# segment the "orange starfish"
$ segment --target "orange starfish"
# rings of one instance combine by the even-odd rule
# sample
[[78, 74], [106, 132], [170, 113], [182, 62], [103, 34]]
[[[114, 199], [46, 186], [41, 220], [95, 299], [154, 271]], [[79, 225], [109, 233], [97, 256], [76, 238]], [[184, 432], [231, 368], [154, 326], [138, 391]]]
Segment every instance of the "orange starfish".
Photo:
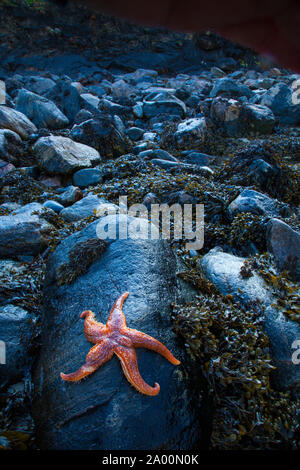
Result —
[[137, 358], [134, 348], [139, 347], [150, 349], [162, 355], [174, 365], [181, 364], [162, 343], [152, 337], [137, 330], [126, 327], [126, 320], [122, 310], [122, 305], [130, 292], [125, 292], [116, 300], [110, 312], [106, 325], [98, 322], [94, 319], [95, 315], [92, 311], [88, 310], [81, 313], [80, 317], [85, 319], [84, 324], [84, 332], [87, 340], [95, 344], [87, 355], [86, 363], [75, 372], [68, 374], [60, 373], [62, 380], [76, 382], [88, 375], [92, 373], [116, 354], [120, 360], [125, 375], [128, 381], [140, 392], [147, 395], [154, 396], [158, 394], [160, 390], [160, 385], [156, 382], [154, 387], [149, 386], [142, 378], [138, 369]]

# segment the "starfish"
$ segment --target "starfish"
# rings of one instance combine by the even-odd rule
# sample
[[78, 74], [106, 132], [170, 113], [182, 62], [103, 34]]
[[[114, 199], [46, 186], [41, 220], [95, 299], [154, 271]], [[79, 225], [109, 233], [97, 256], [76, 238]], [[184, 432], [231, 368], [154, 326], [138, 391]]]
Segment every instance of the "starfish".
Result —
[[162, 343], [150, 336], [142, 332], [127, 327], [125, 316], [122, 310], [123, 303], [128, 296], [130, 292], [125, 292], [116, 300], [110, 312], [106, 325], [100, 323], [95, 320], [95, 315], [92, 311], [88, 310], [81, 313], [80, 317], [84, 319], [84, 332], [88, 341], [95, 344], [89, 352], [86, 358], [86, 363], [73, 373], [68, 374], [60, 373], [61, 378], [66, 381], [77, 382], [95, 371], [103, 364], [112, 358], [113, 354], [116, 354], [120, 360], [124, 373], [128, 381], [140, 392], [150, 396], [154, 396], [158, 394], [161, 388], [157, 382], [153, 388], [145, 382], [141, 376], [138, 367], [137, 356], [134, 348], [143, 347], [154, 351], [160, 354], [175, 365], [181, 364]]

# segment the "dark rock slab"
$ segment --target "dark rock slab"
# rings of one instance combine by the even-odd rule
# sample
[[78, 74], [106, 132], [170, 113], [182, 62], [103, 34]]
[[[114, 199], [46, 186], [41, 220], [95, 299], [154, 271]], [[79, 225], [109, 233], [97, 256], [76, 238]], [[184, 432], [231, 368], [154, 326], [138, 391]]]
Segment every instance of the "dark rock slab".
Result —
[[[118, 360], [115, 356], [85, 380], [75, 384], [63, 382], [58, 374], [62, 371], [66, 373], [76, 370], [84, 361], [91, 346], [83, 335], [83, 321], [78, 317], [83, 310], [90, 309], [95, 312], [98, 321], [105, 322], [113, 303], [120, 294], [126, 291], [131, 292], [124, 306], [128, 326], [142, 331], [162, 341], [179, 359], [183, 358], [170, 324], [170, 303], [175, 300], [176, 262], [173, 254], [168, 245], [160, 240], [110, 240], [106, 249], [100, 256], [93, 256], [91, 265], [86, 272], [69, 284], [63, 284], [70, 261], [70, 252], [77, 253], [75, 264], [87, 256], [88, 246], [99, 242], [96, 233], [98, 220], [80, 232], [73, 235], [63, 241], [50, 258], [47, 269], [45, 295], [45, 308], [42, 323], [43, 336], [41, 357], [34, 374], [35, 394], [33, 410], [41, 449], [192, 449], [200, 432], [195, 423], [196, 407], [191, 408], [191, 396], [184, 370], [184, 359], [181, 366], [175, 367], [158, 354], [148, 350], [141, 349], [137, 351], [141, 376], [152, 385], [157, 381], [162, 388], [156, 397], [143, 396], [127, 382]], [[124, 217], [126, 225], [134, 220]]]

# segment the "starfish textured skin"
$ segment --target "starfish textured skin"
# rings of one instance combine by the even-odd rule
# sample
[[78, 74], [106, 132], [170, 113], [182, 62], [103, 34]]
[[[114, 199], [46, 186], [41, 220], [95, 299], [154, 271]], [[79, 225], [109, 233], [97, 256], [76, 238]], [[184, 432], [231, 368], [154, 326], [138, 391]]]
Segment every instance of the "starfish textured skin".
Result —
[[66, 381], [77, 382], [95, 371], [103, 364], [112, 358], [113, 354], [116, 354], [120, 360], [124, 373], [128, 381], [140, 392], [150, 396], [154, 396], [158, 394], [161, 388], [157, 382], [153, 388], [145, 382], [141, 376], [138, 367], [137, 356], [134, 348], [142, 347], [152, 350], [160, 354], [174, 365], [179, 365], [180, 363], [164, 345], [153, 337], [134, 329], [127, 328], [125, 316], [122, 310], [123, 303], [128, 296], [130, 292], [125, 292], [116, 300], [110, 312], [106, 325], [100, 323], [95, 320], [95, 315], [92, 311], [88, 310], [81, 313], [80, 317], [84, 319], [84, 332], [88, 341], [95, 344], [89, 352], [86, 358], [86, 363], [80, 367], [77, 371], [69, 374], [60, 373], [61, 378]]

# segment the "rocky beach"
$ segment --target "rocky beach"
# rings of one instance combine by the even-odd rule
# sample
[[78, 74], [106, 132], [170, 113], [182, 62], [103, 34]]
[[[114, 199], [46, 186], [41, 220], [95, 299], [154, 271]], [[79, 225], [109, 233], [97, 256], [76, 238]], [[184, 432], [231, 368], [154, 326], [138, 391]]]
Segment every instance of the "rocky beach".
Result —
[[[299, 291], [300, 269], [299, 178], [300, 138], [300, 75], [210, 31], [192, 34], [139, 26], [71, 4], [62, 7], [46, 2], [4, 2], [0, 6], [0, 449], [11, 450], [257, 450], [287, 450], [300, 448], [300, 318]], [[81, 313], [90, 309], [104, 325], [115, 300], [127, 290], [130, 294], [123, 307], [128, 326], [159, 339], [182, 363], [175, 367], [158, 354], [142, 348], [137, 351], [140, 373], [148, 384], [160, 383], [160, 393], [154, 397], [143, 395], [128, 383], [116, 356], [77, 384], [62, 381], [59, 372], [73, 372], [83, 363], [91, 345], [85, 338]], [[170, 237], [118, 236], [119, 232], [142, 223], [150, 224], [151, 207], [161, 205], [179, 209], [204, 205], [204, 243], [194, 248], [187, 244], [188, 236], [175, 237], [175, 217], [170, 214]], [[119, 224], [116, 237], [99, 238], [99, 227], [117, 220]]]

